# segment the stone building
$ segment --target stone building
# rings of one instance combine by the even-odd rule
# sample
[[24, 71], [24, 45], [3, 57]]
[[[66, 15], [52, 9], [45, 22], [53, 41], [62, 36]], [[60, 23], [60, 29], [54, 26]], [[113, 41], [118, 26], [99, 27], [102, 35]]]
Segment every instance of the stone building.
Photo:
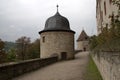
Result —
[[112, 0], [96, 0], [96, 14], [97, 24], [97, 28], [98, 34], [101, 33], [101, 32], [104, 27], [108, 27], [109, 29], [111, 22], [111, 18], [114, 14], [114, 16], [118, 15], [118, 9], [120, 9], [120, 7], [119, 7], [115, 5], [113, 5]]
[[40, 44], [41, 42], [40, 46], [41, 45], [40, 49], [41, 53], [40, 51], [40, 56], [41, 58], [45, 58], [53, 56], [58, 56], [60, 60], [61, 59], [73, 59], [74, 57], [74, 36], [75, 32], [70, 29], [70, 27], [68, 19], [64, 17], [61, 15], [60, 14], [58, 11], [58, 5], [57, 7], [57, 11], [55, 15], [47, 19], [47, 21], [46, 21], [44, 30], [40, 31], [39, 33], [41, 37]]
[[77, 50], [86, 51], [90, 50], [89, 49], [89, 38], [87, 34], [86, 34], [84, 30], [83, 29], [77, 40]]

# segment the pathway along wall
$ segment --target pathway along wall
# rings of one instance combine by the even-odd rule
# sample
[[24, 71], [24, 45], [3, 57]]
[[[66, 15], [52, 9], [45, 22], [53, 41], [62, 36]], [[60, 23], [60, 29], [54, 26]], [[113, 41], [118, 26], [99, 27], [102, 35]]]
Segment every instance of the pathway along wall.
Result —
[[105, 51], [101, 51], [99, 52], [92, 52], [92, 57], [98, 68], [103, 78], [103, 80], [120, 80], [120, 52]]
[[29, 60], [18, 62], [11, 63], [7, 64], [2, 64], [4, 65], [0, 64], [0, 80], [10, 80], [15, 77], [23, 74], [27, 72], [29, 72], [40, 68], [48, 65], [53, 63], [57, 62], [58, 58], [56, 57], [50, 57], [52, 58], [40, 59], [35, 59]]

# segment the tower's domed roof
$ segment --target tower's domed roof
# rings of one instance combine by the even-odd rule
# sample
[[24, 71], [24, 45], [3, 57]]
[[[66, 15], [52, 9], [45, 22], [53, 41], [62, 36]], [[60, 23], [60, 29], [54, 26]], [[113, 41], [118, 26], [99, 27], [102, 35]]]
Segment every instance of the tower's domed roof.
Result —
[[47, 19], [47, 21], [46, 21], [44, 30], [70, 30], [69, 24], [69, 20], [68, 22], [67, 18], [64, 17], [59, 14], [59, 13], [58, 11], [55, 15]]
[[68, 19], [60, 15], [58, 11], [58, 5], [57, 8], [57, 13], [53, 16], [47, 19], [46, 21], [44, 30], [43, 30], [38, 33], [40, 33], [48, 31], [64, 31], [75, 32], [71, 30], [70, 31], [70, 27]]

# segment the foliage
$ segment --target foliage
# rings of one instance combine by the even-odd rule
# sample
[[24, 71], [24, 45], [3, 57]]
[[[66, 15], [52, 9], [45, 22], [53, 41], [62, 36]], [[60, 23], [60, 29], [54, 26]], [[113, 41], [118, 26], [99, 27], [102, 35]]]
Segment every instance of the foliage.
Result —
[[[91, 50], [96, 48], [96, 47], [100, 49], [106, 49], [112, 51], [114, 50], [120, 50], [120, 48], [118, 49], [117, 46], [119, 46], [120, 47], [120, 45], [114, 44], [114, 43], [118, 42], [116, 43], [119, 43], [120, 37], [120, 22], [116, 22], [118, 23], [114, 23], [114, 25], [112, 24], [110, 29], [106, 28], [108, 27], [103, 28], [102, 32], [97, 36], [92, 36], [90, 40], [90, 48]], [[113, 45], [115, 46], [117, 47], [113, 47]], [[114, 42], [115, 40], [116, 42]], [[112, 42], [113, 44], [111, 44]]]
[[23, 60], [30, 59], [39, 58], [40, 56], [40, 41], [41, 40], [37, 39], [33, 42], [31, 44], [30, 38], [25, 36], [22, 37], [17, 40], [16, 39], [17, 47], [17, 55], [18, 59]]
[[21, 37], [16, 40], [17, 48], [17, 57], [18, 59], [23, 60], [27, 59], [26, 53], [27, 54], [26, 52], [28, 48], [29, 44], [30, 46], [30, 42], [31, 42], [29, 37], [23, 36]]
[[27, 54], [28, 53], [27, 55], [29, 60], [30, 59], [39, 58], [40, 56], [40, 41], [41, 40], [37, 39], [32, 43], [31, 42], [31, 46], [30, 44]]
[[92, 58], [90, 56], [89, 64], [88, 62], [87, 69], [84, 76], [84, 80], [103, 80], [99, 72], [97, 67], [94, 62]]
[[[115, 44], [110, 44], [113, 43], [117, 43], [115, 42], [113, 41], [117, 41], [118, 44], [119, 43], [120, 37], [120, 19], [119, 21], [120, 16], [119, 9], [118, 11], [118, 15], [116, 15], [112, 14], [110, 17], [111, 21], [111, 25], [107, 27], [105, 27], [103, 28], [101, 33], [97, 36], [92, 36], [90, 40], [90, 47], [91, 51], [93, 49], [99, 48], [97, 49], [106, 49], [111, 51], [116, 50], [120, 50], [120, 45]], [[120, 2], [119, 0], [113, 0], [114, 5], [115, 4], [118, 4], [120, 6], [119, 4]], [[118, 47], [119, 45], [119, 49]], [[114, 48], [113, 46], [114, 45]]]
[[117, 32], [116, 36], [119, 37], [120, 37], [120, 21], [118, 21], [118, 23], [117, 21], [115, 25], [117, 26], [116, 29], [116, 34]]
[[3, 51], [4, 47], [4, 43], [0, 38], [0, 51]]
[[7, 58], [8, 62], [16, 61], [16, 52], [15, 48], [13, 48], [9, 50], [7, 54]]
[[113, 1], [111, 2], [119, 7], [120, 5], [120, 0], [111, 0]]
[[5, 44], [4, 48], [5, 46], [5, 52], [8, 53], [10, 49], [16, 48], [16, 44], [14, 42], [10, 42], [6, 41], [4, 42]]
[[93, 35], [95, 36], [92, 36], [90, 39], [90, 49], [94, 49], [98, 44], [97, 40], [97, 36]]
[[0, 63], [6, 62], [6, 56], [4, 48], [5, 43], [0, 39]]
[[8, 62], [12, 62], [16, 61], [29, 59], [40, 58], [40, 41], [41, 40], [37, 39], [33, 42], [31, 44], [30, 38], [28, 37], [24, 36], [19, 38], [16, 40], [16, 43], [10, 42], [3, 42], [0, 38], [0, 63]]

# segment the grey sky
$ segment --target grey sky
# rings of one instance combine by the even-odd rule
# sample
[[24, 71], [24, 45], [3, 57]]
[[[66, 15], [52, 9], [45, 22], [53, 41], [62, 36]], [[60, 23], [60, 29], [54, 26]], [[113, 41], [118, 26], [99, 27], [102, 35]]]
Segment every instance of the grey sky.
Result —
[[64, 16], [69, 20], [72, 31], [73, 30], [76, 32], [75, 37], [77, 39], [82, 29], [84, 28], [88, 35], [96, 34], [96, 0], [0, 0], [0, 38], [5, 41], [14, 41], [20, 37], [23, 36], [31, 37], [32, 41], [33, 40], [40, 37], [39, 36], [38, 32], [44, 28], [45, 23], [46, 19], [52, 16], [56, 13], [56, 6], [58, 3], [59, 7], [59, 10], [60, 14]]

